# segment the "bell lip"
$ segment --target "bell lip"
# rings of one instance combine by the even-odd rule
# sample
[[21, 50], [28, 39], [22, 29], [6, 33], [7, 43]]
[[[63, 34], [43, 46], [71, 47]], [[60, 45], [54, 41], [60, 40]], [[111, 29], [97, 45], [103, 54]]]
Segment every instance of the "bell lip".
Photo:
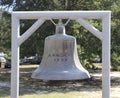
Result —
[[66, 73], [68, 74], [64, 73], [59, 74], [61, 73], [55, 74], [57, 73], [49, 74], [45, 74], [39, 73], [39, 74], [37, 77], [35, 72], [34, 71], [31, 77], [31, 78], [36, 79], [49, 81], [50, 80], [80, 80], [89, 79], [90, 78], [90, 74], [88, 72], [78, 73], [74, 73], [70, 74], [72, 73]]

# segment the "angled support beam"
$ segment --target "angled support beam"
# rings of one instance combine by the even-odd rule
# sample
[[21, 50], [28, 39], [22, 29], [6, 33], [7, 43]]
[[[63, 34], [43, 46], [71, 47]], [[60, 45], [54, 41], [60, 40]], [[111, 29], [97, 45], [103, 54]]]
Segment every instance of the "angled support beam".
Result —
[[30, 28], [19, 37], [19, 45], [20, 45], [33, 34], [44, 22], [45, 20], [41, 18], [42, 19], [38, 19]]
[[102, 40], [102, 32], [101, 32], [92, 25], [85, 20], [81, 18], [80, 18], [76, 21], [78, 22], [85, 28], [98, 38], [101, 40]]

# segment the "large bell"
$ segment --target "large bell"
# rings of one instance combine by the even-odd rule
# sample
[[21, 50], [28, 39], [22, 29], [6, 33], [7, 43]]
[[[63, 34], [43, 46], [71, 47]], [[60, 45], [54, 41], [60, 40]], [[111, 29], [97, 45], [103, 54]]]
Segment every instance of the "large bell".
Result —
[[90, 78], [90, 76], [87, 70], [84, 69], [79, 61], [77, 53], [77, 50], [76, 41], [75, 37], [65, 34], [65, 27], [61, 20], [59, 20], [58, 24], [56, 26], [56, 34], [52, 35], [53, 36], [48, 36], [45, 40], [45, 42], [43, 58], [39, 67], [33, 72], [32, 77], [33, 78], [45, 80], [74, 80]]

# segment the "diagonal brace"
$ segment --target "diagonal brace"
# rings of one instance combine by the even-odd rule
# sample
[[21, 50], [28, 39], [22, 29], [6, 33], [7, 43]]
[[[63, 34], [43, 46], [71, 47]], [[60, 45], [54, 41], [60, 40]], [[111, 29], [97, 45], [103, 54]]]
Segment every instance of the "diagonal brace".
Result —
[[101, 40], [102, 40], [102, 32], [101, 32], [96, 28], [85, 20], [81, 18], [80, 18], [76, 20], [78, 22], [85, 28], [98, 38]]
[[45, 20], [40, 18], [40, 19], [37, 20], [31, 27], [18, 38], [19, 39], [18, 43], [19, 41], [19, 45], [20, 45], [33, 34], [45, 21]]

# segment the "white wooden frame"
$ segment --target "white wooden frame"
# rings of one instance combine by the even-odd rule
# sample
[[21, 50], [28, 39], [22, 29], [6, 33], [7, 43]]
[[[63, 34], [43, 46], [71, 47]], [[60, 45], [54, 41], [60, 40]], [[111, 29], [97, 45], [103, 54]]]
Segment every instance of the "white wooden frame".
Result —
[[[47, 20], [50, 19], [68, 19], [68, 18], [72, 20], [76, 20], [78, 22], [102, 41], [102, 98], [110, 98], [110, 33], [111, 11], [16, 11], [12, 12], [12, 61], [11, 78], [11, 98], [18, 98], [19, 96], [19, 48], [22, 43], [34, 32]], [[19, 24], [20, 19], [38, 19], [24, 34], [20, 35], [20, 22]], [[101, 19], [102, 21], [102, 31], [100, 31], [86, 21], [85, 19]]]

